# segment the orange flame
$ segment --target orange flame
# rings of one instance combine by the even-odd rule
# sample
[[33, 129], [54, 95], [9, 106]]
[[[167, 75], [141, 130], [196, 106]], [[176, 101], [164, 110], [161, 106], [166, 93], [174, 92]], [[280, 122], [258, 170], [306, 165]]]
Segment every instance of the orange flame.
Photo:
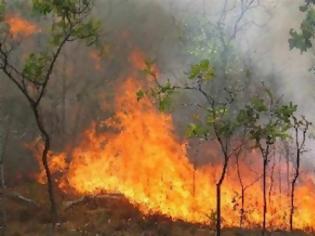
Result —
[[40, 31], [38, 26], [31, 22], [20, 17], [16, 15], [11, 15], [13, 16], [7, 16], [5, 20], [6, 22], [9, 26], [9, 31], [13, 38], [16, 38], [20, 36], [24, 37], [28, 37], [34, 34], [35, 33]]
[[[215, 157], [221, 154], [215, 144], [212, 144], [204, 151], [216, 159], [213, 163], [206, 166], [195, 168], [189, 160], [186, 144], [181, 142], [175, 135], [172, 117], [166, 114], [160, 113], [149, 99], [145, 98], [138, 102], [135, 94], [143, 85], [134, 77], [130, 75], [119, 89], [115, 104], [116, 113], [114, 117], [98, 124], [93, 123], [89, 129], [85, 131], [81, 144], [72, 150], [70, 163], [66, 164], [64, 153], [58, 154], [50, 153], [51, 159], [51, 166], [53, 173], [63, 173], [58, 183], [60, 188], [65, 192], [73, 191], [81, 195], [92, 195], [104, 192], [123, 194], [145, 214], [156, 213], [166, 215], [174, 219], [178, 219], [190, 222], [208, 224], [213, 220], [212, 214], [215, 210], [215, 191], [216, 179], [221, 169], [220, 158]], [[241, 169], [245, 185], [253, 183], [246, 191], [245, 214], [244, 227], [255, 227], [261, 223], [262, 217], [262, 193], [260, 181], [253, 182], [260, 174], [259, 166], [261, 156], [254, 150], [242, 158]], [[240, 186], [237, 178], [235, 163], [232, 162], [222, 190], [222, 213], [224, 226], [238, 226], [240, 212]], [[303, 180], [297, 189], [296, 199], [295, 227], [302, 229], [315, 228], [315, 208], [314, 204], [315, 194], [313, 180]], [[279, 192], [279, 182], [274, 180], [274, 187], [272, 191], [272, 197], [268, 203], [268, 213], [267, 217], [270, 228], [288, 228], [289, 198], [285, 187]], [[143, 66], [143, 54], [137, 51], [130, 54], [130, 59], [136, 70]], [[284, 169], [281, 164], [278, 168], [280, 175], [284, 174]], [[250, 165], [247, 160], [258, 160]], [[272, 182], [268, 179], [270, 187]]]

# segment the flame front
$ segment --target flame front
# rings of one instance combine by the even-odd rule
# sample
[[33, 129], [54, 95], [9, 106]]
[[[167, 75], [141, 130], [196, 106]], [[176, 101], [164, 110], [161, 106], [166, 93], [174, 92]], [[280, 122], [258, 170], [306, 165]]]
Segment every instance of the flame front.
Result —
[[[115, 116], [100, 123], [93, 123], [89, 129], [85, 131], [83, 142], [72, 150], [70, 164], [65, 164], [66, 154], [50, 154], [52, 173], [63, 173], [58, 185], [65, 193], [74, 190], [79, 195], [93, 195], [103, 193], [121, 193], [133, 204], [137, 206], [144, 214], [151, 214], [155, 213], [190, 222], [208, 224], [211, 220], [211, 215], [215, 210], [216, 195], [215, 193], [216, 179], [221, 169], [219, 152], [215, 145], [211, 145], [206, 151], [218, 156], [215, 164], [194, 168], [189, 159], [186, 144], [181, 142], [175, 134], [172, 117], [158, 111], [150, 99], [145, 98], [137, 102], [136, 93], [143, 86], [135, 76], [129, 76], [118, 90], [115, 105]], [[246, 185], [252, 183], [246, 192], [245, 201], [245, 218], [244, 227], [254, 227], [261, 224], [262, 217], [262, 193], [260, 180], [256, 181], [258, 175], [244, 162], [241, 166], [243, 177]], [[239, 226], [239, 200], [240, 187], [235, 168], [235, 163], [231, 163], [230, 168], [222, 190], [222, 207], [223, 225], [228, 226]], [[315, 228], [314, 202], [315, 196], [313, 181], [305, 181], [297, 188], [295, 226], [301, 229], [310, 228]], [[270, 228], [288, 228], [289, 206], [289, 197], [285, 188], [279, 190], [277, 181], [274, 179], [274, 188], [270, 189], [272, 198], [268, 201], [268, 220]], [[133, 67], [138, 69], [144, 65], [141, 61], [141, 54], [135, 52], [129, 57]], [[251, 159], [256, 160], [259, 166], [260, 156], [255, 151], [246, 154]], [[284, 169], [281, 164], [278, 169], [280, 176], [283, 175]]]

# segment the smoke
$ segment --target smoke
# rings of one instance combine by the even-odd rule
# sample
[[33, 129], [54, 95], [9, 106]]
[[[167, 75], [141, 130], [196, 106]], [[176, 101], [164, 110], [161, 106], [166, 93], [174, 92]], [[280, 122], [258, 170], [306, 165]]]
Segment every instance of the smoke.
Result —
[[[215, 29], [220, 20], [226, 38], [232, 36], [235, 29], [235, 24], [242, 13], [241, 0], [107, 0], [96, 0], [95, 16], [101, 20], [103, 25], [103, 32], [101, 39], [106, 52], [103, 58], [91, 57], [90, 50], [78, 45], [74, 45], [67, 47], [58, 63], [57, 70], [45, 103], [51, 103], [46, 109], [52, 111], [46, 119], [52, 133], [61, 130], [55, 135], [61, 135], [63, 127], [58, 127], [62, 118], [61, 113], [65, 108], [65, 130], [71, 140], [78, 136], [92, 121], [96, 119], [100, 120], [113, 114], [109, 111], [115, 95], [114, 88], [121, 78], [127, 74], [128, 56], [131, 50], [138, 48], [157, 63], [161, 72], [161, 78], [165, 80], [169, 79], [176, 83], [181, 83], [185, 77], [190, 65], [206, 58], [219, 65], [220, 59], [212, 49], [218, 46], [218, 33]], [[298, 8], [303, 0], [296, 1], [256, 0], [258, 4], [248, 10], [240, 19], [235, 37], [231, 41], [231, 50], [228, 57], [231, 62], [231, 77], [244, 78], [246, 68], [250, 68], [252, 74], [251, 79], [258, 81], [264, 81], [272, 86], [279, 95], [298, 104], [301, 113], [305, 114], [311, 120], [315, 120], [313, 96], [314, 79], [309, 69], [312, 65], [313, 59], [311, 52], [302, 54], [297, 50], [290, 51], [288, 46], [289, 30], [298, 27], [303, 17]], [[191, 111], [187, 111], [187, 107], [181, 106], [184, 101], [190, 100], [194, 102], [201, 99], [190, 93], [186, 99], [179, 93], [175, 100], [174, 119], [179, 131], [183, 131], [185, 126], [191, 118]], [[69, 87], [65, 99], [65, 107], [62, 107], [62, 101], [56, 94], [61, 94], [63, 77], [67, 77], [66, 87]], [[27, 12], [28, 18], [32, 18], [31, 14]], [[43, 47], [42, 42], [37, 48]], [[106, 113], [102, 114], [105, 106]]]
[[[246, 4], [252, 1], [229, 0], [225, 1], [203, 0], [161, 0], [157, 1], [151, 0], [131, 0], [127, 2], [116, 1], [112, 3], [111, 21], [103, 21], [116, 28], [125, 28], [127, 23], [128, 29], [134, 36], [130, 47], [135, 46], [140, 47], [159, 64], [162, 74], [162, 79], [169, 79], [176, 83], [180, 83], [188, 70], [191, 64], [208, 57], [215, 57], [214, 53], [207, 53], [206, 50], [218, 35], [214, 30], [219, 21], [226, 38], [235, 36], [231, 41], [231, 49], [230, 54], [231, 62], [236, 64], [230, 67], [237, 72], [231, 73], [231, 77], [237, 77], [243, 80], [245, 68], [250, 68], [252, 74], [251, 79], [264, 82], [286, 101], [292, 101], [299, 106], [299, 113], [305, 115], [311, 121], [315, 120], [315, 110], [313, 90], [315, 86], [314, 76], [310, 70], [313, 63], [312, 52], [302, 54], [296, 49], [290, 51], [288, 43], [290, 28], [298, 28], [304, 16], [299, 10], [299, 6], [305, 1], [301, 0], [293, 2], [289, 0], [279, 1], [271, 0], [257, 1], [243, 13], [241, 2]], [[178, 106], [174, 111], [174, 118], [180, 131], [186, 125], [190, 118], [185, 111], [188, 107]], [[199, 99], [192, 94], [187, 99], [194, 102]], [[182, 104], [180, 95], [175, 101], [177, 106]], [[201, 48], [198, 52], [192, 53], [191, 48]]]

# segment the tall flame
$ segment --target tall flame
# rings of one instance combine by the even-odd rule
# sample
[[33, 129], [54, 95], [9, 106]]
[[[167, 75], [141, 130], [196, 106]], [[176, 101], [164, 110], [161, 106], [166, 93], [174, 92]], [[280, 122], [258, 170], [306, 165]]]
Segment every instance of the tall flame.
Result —
[[[70, 163], [66, 164], [65, 160], [67, 155], [65, 153], [57, 154], [50, 153], [52, 173], [61, 172], [62, 176], [59, 182], [59, 188], [65, 192], [73, 191], [81, 195], [92, 195], [104, 192], [123, 194], [146, 215], [155, 213], [190, 222], [208, 224], [215, 209], [215, 192], [216, 178], [221, 169], [219, 156], [213, 164], [197, 168], [193, 166], [188, 157], [187, 145], [179, 140], [175, 134], [171, 115], [165, 114], [158, 111], [153, 103], [147, 97], [138, 102], [135, 93], [143, 86], [135, 76], [130, 75], [118, 90], [115, 105], [115, 116], [100, 123], [93, 123], [89, 129], [85, 131], [84, 138], [80, 144], [72, 150]], [[260, 180], [254, 181], [259, 175], [244, 161], [241, 166], [244, 183], [250, 185], [246, 192], [245, 213], [246, 217], [244, 225], [248, 227], [253, 227], [259, 225], [262, 219], [262, 205]], [[230, 163], [233, 168], [228, 169], [228, 175], [224, 184], [222, 194], [222, 207], [223, 225], [228, 226], [238, 226], [239, 222], [240, 202], [239, 196], [240, 188], [234, 163]], [[297, 188], [295, 226], [302, 229], [315, 227], [315, 207], [313, 203], [315, 198], [314, 184], [311, 180], [305, 181]], [[288, 228], [289, 198], [286, 191], [280, 191], [274, 187], [268, 206], [268, 220], [270, 228]], [[143, 56], [138, 50], [130, 54], [130, 61], [133, 67], [138, 69], [144, 65]], [[221, 155], [215, 144], [211, 144], [205, 151], [213, 156]], [[259, 154], [254, 150], [247, 154], [249, 160], [260, 160]], [[284, 168], [280, 165], [278, 173], [282, 174]], [[278, 183], [274, 179], [274, 184]]]

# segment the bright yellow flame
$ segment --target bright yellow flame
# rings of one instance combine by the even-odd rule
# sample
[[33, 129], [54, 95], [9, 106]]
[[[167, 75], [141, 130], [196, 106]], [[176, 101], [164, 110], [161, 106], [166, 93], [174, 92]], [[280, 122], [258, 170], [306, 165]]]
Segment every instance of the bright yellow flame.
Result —
[[[135, 94], [142, 86], [135, 77], [129, 76], [118, 90], [115, 104], [116, 112], [114, 117], [98, 124], [94, 123], [84, 134], [84, 140], [72, 151], [70, 164], [66, 164], [65, 160], [66, 154], [50, 154], [52, 173], [63, 173], [58, 186], [65, 192], [73, 191], [81, 195], [98, 194], [103, 192], [120, 193], [125, 196], [145, 214], [157, 213], [166, 215], [174, 219], [179, 219], [190, 222], [208, 224], [211, 220], [211, 212], [214, 212], [216, 199], [215, 190], [216, 178], [221, 170], [219, 148], [213, 143], [207, 144], [209, 148], [202, 148], [205, 154], [217, 157], [214, 164], [195, 169], [189, 160], [185, 143], [181, 143], [174, 133], [173, 121], [171, 116], [158, 111], [149, 99], [145, 98], [138, 102]], [[239, 222], [240, 198], [239, 199], [240, 186], [237, 178], [235, 163], [231, 162], [230, 168], [222, 190], [222, 212], [224, 226], [238, 226]], [[297, 188], [296, 201], [295, 227], [302, 229], [315, 227], [314, 183], [310, 180]], [[288, 228], [289, 198], [286, 191], [280, 193], [275, 186], [268, 207], [268, 213], [267, 217], [270, 228]], [[249, 227], [254, 227], [261, 224], [262, 194], [260, 180], [246, 190], [245, 205], [245, 217], [244, 226]], [[240, 165], [245, 184], [251, 184], [262, 173], [258, 167], [254, 172], [245, 162]], [[138, 52], [132, 54], [130, 59], [136, 69], [144, 65]], [[256, 160], [255, 166], [259, 166], [261, 158], [255, 150], [247, 154], [249, 160]], [[279, 167], [280, 174], [284, 171]], [[43, 177], [43, 171], [39, 176]], [[99, 129], [101, 125], [103, 132]]]

